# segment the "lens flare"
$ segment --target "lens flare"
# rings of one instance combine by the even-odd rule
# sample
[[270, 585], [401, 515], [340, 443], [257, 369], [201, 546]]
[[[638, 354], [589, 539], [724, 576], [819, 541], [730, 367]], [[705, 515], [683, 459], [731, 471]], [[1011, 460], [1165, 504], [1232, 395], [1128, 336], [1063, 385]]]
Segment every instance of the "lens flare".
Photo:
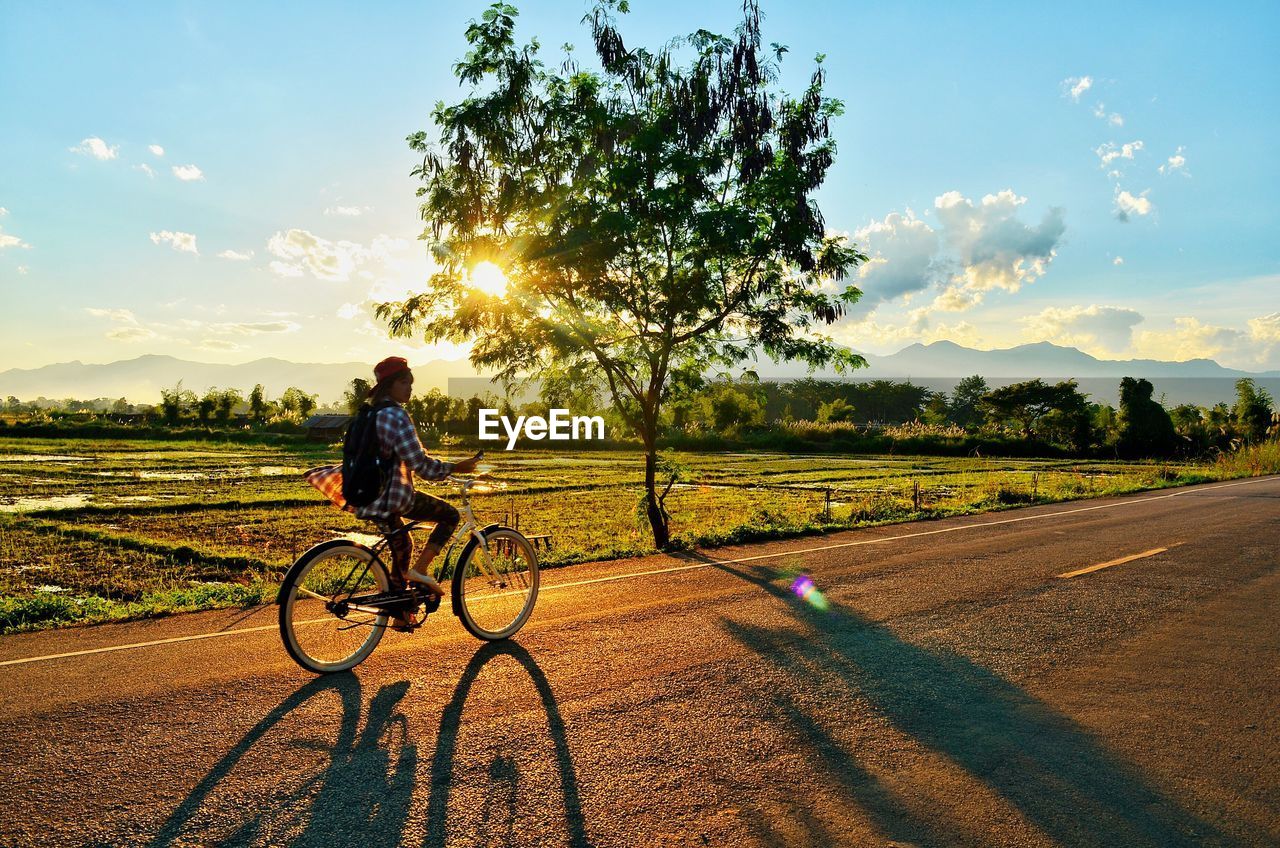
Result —
[[802, 573], [791, 585], [792, 592], [818, 610], [823, 611], [828, 610], [828, 603], [823, 593], [818, 589], [810, 576]]

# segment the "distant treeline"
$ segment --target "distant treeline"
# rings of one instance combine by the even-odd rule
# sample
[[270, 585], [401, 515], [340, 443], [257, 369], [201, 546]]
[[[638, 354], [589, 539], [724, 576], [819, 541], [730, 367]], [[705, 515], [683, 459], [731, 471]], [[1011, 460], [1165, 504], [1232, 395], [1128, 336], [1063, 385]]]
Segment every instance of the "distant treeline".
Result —
[[[661, 441], [671, 447], [718, 449], [741, 447], [786, 450], [904, 451], [949, 454], [982, 451], [1021, 455], [1050, 454], [1146, 456], [1200, 455], [1278, 437], [1272, 397], [1247, 377], [1236, 382], [1236, 402], [1208, 407], [1186, 404], [1167, 409], [1153, 398], [1155, 388], [1147, 379], [1122, 378], [1118, 406], [1090, 402], [1073, 379], [1052, 384], [1037, 379], [991, 389], [981, 375], [962, 379], [949, 394], [904, 381], [882, 380], [859, 382], [813, 379], [761, 381], [749, 375], [739, 378], [722, 377], [687, 387], [665, 402]], [[159, 405], [130, 405], [125, 399], [26, 403], [10, 396], [3, 406], [9, 422], [19, 429], [122, 425], [162, 431], [299, 433], [312, 412], [352, 413], [367, 399], [370, 383], [354, 378], [340, 403], [317, 410], [316, 396], [292, 386], [276, 399], [267, 398], [260, 384], [247, 394], [212, 387], [201, 395], [178, 386], [164, 390]], [[519, 405], [497, 394], [456, 399], [435, 388], [412, 397], [405, 407], [429, 444], [449, 435], [465, 441], [476, 437], [479, 408], [499, 408], [504, 415], [545, 415], [552, 406], [578, 413], [604, 416], [612, 445], [633, 439], [622, 416], [595, 389], [545, 385], [539, 401]]]

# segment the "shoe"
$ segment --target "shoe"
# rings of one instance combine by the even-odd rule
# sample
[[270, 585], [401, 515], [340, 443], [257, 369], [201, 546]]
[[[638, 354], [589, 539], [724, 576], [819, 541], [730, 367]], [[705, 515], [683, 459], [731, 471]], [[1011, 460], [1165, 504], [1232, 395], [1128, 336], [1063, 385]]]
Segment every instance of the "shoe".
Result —
[[423, 589], [431, 596], [437, 599], [443, 598], [444, 593], [444, 589], [438, 581], [433, 577], [429, 575], [423, 574], [411, 568], [407, 573], [408, 580], [412, 583], [418, 584]]
[[386, 627], [397, 632], [407, 633], [411, 633], [419, 626], [421, 622], [415, 618], [414, 613], [406, 610], [401, 614], [391, 617]]

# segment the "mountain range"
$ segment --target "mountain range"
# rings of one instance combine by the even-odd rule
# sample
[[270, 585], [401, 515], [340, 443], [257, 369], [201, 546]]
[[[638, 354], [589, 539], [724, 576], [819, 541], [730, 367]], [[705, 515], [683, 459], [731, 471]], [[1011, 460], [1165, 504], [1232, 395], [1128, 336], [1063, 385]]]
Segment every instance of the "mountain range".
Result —
[[[1280, 387], [1280, 371], [1253, 373], [1224, 367], [1209, 358], [1174, 362], [1154, 360], [1101, 360], [1079, 350], [1043, 342], [996, 350], [978, 350], [941, 340], [927, 345], [916, 343], [888, 356], [867, 355], [868, 367], [848, 377], [855, 380], [911, 378], [915, 382], [944, 391], [961, 377], [980, 373], [994, 386], [1036, 377], [1057, 380], [1076, 377], [1082, 388], [1100, 398], [1114, 396], [1116, 384], [1122, 376], [1145, 377], [1157, 383], [1157, 392], [1171, 390], [1180, 397], [1190, 391], [1185, 399], [1171, 398], [1166, 401], [1208, 403], [1230, 399], [1232, 382], [1241, 377], [1253, 377], [1275, 394]], [[174, 387], [181, 380], [183, 387], [201, 393], [210, 387], [235, 388], [246, 393], [260, 382], [269, 397], [277, 397], [291, 385], [319, 395], [321, 403], [339, 400], [354, 377], [371, 378], [370, 363], [297, 363], [271, 357], [233, 365], [194, 362], [164, 355], [147, 355], [99, 365], [76, 361], [0, 372], [0, 396], [15, 396], [20, 399], [124, 397], [135, 403], [158, 403], [161, 389]], [[413, 367], [419, 388], [446, 388], [452, 378], [457, 386], [487, 386], [466, 361], [435, 360]], [[807, 375], [805, 366], [794, 363], [763, 363], [757, 368], [762, 378], [788, 379]]]

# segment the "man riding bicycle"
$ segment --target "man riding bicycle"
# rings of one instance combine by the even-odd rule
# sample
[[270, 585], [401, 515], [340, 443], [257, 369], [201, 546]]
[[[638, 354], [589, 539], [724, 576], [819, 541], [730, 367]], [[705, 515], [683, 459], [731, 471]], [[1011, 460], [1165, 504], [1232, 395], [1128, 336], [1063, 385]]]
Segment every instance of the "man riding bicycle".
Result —
[[[414, 544], [408, 531], [389, 535], [393, 564], [392, 589], [405, 589], [410, 580], [421, 585], [433, 598], [443, 597], [444, 590], [428, 569], [451, 536], [459, 521], [459, 512], [445, 500], [414, 490], [413, 473], [427, 480], [441, 480], [453, 473], [469, 473], [476, 467], [480, 454], [455, 463], [434, 459], [426, 454], [414, 425], [403, 406], [411, 397], [414, 378], [405, 358], [392, 356], [378, 363], [374, 369], [376, 382], [369, 395], [369, 403], [376, 411], [376, 429], [381, 455], [391, 470], [382, 492], [368, 506], [352, 507], [342, 495], [342, 466], [325, 466], [306, 471], [305, 478], [339, 507], [377, 524], [387, 534], [404, 526], [404, 520], [434, 522], [435, 526], [415, 565], [410, 568]], [[413, 623], [400, 618], [396, 626], [405, 627]]]

